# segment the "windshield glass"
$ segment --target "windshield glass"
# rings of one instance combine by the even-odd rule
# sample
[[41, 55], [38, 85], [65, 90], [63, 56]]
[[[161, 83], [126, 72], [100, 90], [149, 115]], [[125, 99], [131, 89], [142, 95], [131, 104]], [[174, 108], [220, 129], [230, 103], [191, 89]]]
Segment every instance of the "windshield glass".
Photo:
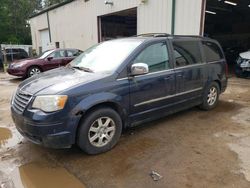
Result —
[[120, 39], [122, 40], [116, 40], [104, 42], [100, 44], [96, 45], [92, 47], [87, 50], [69, 64], [73, 67], [82, 67], [87, 68], [92, 71], [95, 72], [111, 72], [115, 70], [128, 56], [132, 51], [142, 43], [142, 41], [134, 40], [124, 40]]
[[50, 50], [45, 52], [39, 57], [37, 58], [41, 59], [44, 59], [45, 58], [53, 52], [55, 50]]

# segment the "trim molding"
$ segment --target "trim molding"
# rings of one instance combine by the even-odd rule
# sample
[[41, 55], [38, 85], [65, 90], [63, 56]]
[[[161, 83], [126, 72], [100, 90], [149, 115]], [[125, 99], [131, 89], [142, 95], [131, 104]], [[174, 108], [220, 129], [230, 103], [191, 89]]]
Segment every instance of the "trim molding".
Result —
[[152, 103], [156, 102], [170, 98], [176, 97], [179, 96], [190, 93], [197, 91], [199, 91], [203, 89], [201, 86], [200, 88], [198, 88], [191, 90], [187, 91], [172, 95], [169, 95], [167, 96], [154, 99], [142, 102], [134, 105], [134, 107], [138, 107], [143, 105]]

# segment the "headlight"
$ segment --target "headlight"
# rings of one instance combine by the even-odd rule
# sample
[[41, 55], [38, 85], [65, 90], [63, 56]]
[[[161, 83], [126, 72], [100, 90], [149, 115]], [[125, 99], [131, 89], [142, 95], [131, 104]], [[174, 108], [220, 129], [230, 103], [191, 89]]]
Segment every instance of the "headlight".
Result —
[[62, 110], [64, 107], [68, 98], [68, 96], [64, 95], [49, 95], [45, 96], [37, 96], [34, 101], [32, 105], [32, 108], [40, 109], [45, 112], [52, 112], [60, 110]]
[[14, 68], [19, 68], [26, 64], [26, 62], [22, 62], [24, 63], [13, 63], [12, 66]]
[[240, 57], [239, 56], [236, 62], [239, 66], [242, 62], [244, 60]]
[[244, 62], [240, 64], [240, 67], [243, 68], [250, 68], [250, 60], [245, 60]]

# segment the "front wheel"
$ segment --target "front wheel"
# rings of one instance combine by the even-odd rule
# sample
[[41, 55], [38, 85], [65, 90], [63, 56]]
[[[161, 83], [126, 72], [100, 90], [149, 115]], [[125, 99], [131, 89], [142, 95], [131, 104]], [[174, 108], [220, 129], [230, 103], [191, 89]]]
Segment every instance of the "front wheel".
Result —
[[27, 73], [28, 77], [32, 77], [33, 76], [41, 73], [42, 72], [40, 68], [35, 66], [34, 66], [30, 68], [29, 67], [28, 74]]
[[122, 129], [122, 122], [120, 117], [118, 113], [112, 109], [110, 108], [100, 108], [95, 110], [90, 113], [81, 121], [79, 130], [78, 131], [77, 143], [80, 148], [85, 152], [88, 154], [97, 154], [102, 153], [108, 151], [114, 147], [118, 141], [121, 135]]
[[210, 110], [216, 107], [218, 103], [220, 90], [219, 91], [219, 86], [216, 82], [212, 82], [207, 88], [205, 92], [204, 91], [203, 102], [200, 106], [201, 109], [206, 110]]

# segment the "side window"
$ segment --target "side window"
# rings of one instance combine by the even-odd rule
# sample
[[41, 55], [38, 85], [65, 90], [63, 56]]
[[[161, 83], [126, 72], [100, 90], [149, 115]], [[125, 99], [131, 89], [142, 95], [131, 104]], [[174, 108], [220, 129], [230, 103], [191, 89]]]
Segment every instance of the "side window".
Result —
[[54, 59], [61, 58], [65, 57], [65, 51], [63, 50], [58, 50], [60, 51], [56, 51], [49, 55], [49, 57], [53, 57]]
[[170, 68], [168, 50], [167, 52], [167, 47], [166, 43], [162, 42], [160, 43], [154, 44], [144, 49], [136, 58], [133, 63], [144, 63], [148, 65], [149, 67], [149, 72], [155, 72], [164, 70]]
[[67, 57], [74, 57], [74, 51], [69, 51], [68, 49], [67, 53]]
[[67, 52], [67, 56], [70, 57], [75, 57], [80, 55], [82, 53], [80, 51], [76, 50], [68, 50]]
[[217, 44], [210, 42], [202, 42], [203, 47], [207, 62], [211, 62], [218, 61], [224, 58], [223, 55], [223, 54]]
[[198, 41], [174, 41], [173, 44], [175, 60], [176, 60], [176, 67], [181, 67], [189, 65], [197, 64], [202, 63], [202, 59], [201, 54], [199, 43]]

